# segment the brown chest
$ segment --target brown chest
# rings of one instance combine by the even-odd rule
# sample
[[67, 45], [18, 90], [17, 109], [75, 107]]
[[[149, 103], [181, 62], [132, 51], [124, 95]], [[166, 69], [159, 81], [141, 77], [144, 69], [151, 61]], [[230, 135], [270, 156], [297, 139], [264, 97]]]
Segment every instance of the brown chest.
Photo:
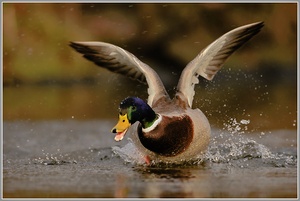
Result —
[[141, 142], [143, 146], [151, 151], [163, 156], [175, 156], [183, 152], [189, 146], [192, 141], [193, 137], [194, 126], [192, 121], [189, 116], [183, 115], [184, 116], [170, 118], [170, 117], [163, 116], [160, 124], [155, 127], [151, 132], [144, 133], [140, 124], [138, 127], [138, 135]]

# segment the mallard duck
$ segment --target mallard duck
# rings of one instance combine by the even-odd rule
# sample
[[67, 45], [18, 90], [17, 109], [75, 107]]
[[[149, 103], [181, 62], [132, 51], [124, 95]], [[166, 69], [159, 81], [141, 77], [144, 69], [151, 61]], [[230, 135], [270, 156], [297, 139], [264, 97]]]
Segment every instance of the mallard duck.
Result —
[[129, 52], [115, 45], [103, 42], [71, 42], [70, 46], [83, 55], [83, 57], [93, 62], [97, 65], [116, 73], [122, 74], [128, 77], [143, 83], [148, 84], [148, 98], [147, 102], [137, 97], [128, 97], [120, 103], [119, 112], [119, 119], [117, 125], [113, 128], [111, 132], [116, 134], [114, 139], [118, 141], [122, 140], [127, 132], [130, 126], [139, 121], [132, 138], [141, 153], [145, 158], [145, 162], [150, 163], [151, 161], [172, 162], [176, 163], [197, 158], [205, 153], [209, 144], [211, 131], [210, 125], [208, 120], [201, 110], [197, 108], [192, 109], [193, 98], [195, 93], [194, 87], [198, 82], [199, 75], [211, 81], [229, 56], [242, 45], [259, 32], [264, 25], [263, 22], [257, 22], [233, 29], [220, 37], [200, 52], [184, 69], [179, 80], [175, 96], [172, 99], [168, 94], [161, 80], [158, 75], [153, 69]]

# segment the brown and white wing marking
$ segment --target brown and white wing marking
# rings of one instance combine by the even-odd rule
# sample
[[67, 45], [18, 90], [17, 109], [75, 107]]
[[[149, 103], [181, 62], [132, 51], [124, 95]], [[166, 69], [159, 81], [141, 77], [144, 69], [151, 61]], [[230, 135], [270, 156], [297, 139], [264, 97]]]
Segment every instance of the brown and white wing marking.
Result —
[[161, 80], [155, 71], [150, 67], [141, 61], [129, 52], [117, 46], [108, 43], [100, 42], [71, 42], [70, 46], [83, 55], [83, 57], [93, 62], [97, 65], [101, 67], [105, 68], [113, 72], [121, 74], [145, 84], [148, 83], [148, 93], [149, 95], [148, 100], [148, 104], [151, 106], [157, 100], [163, 96], [169, 97]]
[[217, 72], [219, 71], [226, 60], [231, 54], [255, 35], [257, 34], [264, 25], [263, 22], [254, 23], [239, 27], [228, 32], [220, 37], [203, 50], [186, 66], [181, 75], [177, 88], [178, 91], [177, 94], [182, 96], [183, 95], [187, 102], [190, 107], [192, 107], [193, 98], [195, 93], [194, 90], [194, 85], [199, 82], [198, 77], [200, 75], [208, 80], [212, 80]]

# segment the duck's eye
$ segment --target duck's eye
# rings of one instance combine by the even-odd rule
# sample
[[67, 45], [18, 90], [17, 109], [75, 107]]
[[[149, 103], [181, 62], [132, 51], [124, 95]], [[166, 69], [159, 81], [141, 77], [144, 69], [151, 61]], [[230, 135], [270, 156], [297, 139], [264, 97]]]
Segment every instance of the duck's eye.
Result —
[[124, 122], [125, 122], [125, 120], [121, 121]]
[[135, 111], [136, 109], [136, 107], [134, 106], [132, 106], [132, 110]]

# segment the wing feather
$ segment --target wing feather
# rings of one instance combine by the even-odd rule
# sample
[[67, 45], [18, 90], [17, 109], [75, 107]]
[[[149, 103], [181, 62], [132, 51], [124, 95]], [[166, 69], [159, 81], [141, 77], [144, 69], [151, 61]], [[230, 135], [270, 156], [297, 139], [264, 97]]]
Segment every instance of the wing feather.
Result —
[[97, 65], [104, 68], [116, 73], [121, 74], [145, 84], [148, 84], [148, 95], [149, 93], [148, 103], [151, 107], [154, 102], [164, 96], [170, 98], [166, 91], [161, 80], [155, 71], [149, 66], [142, 62], [129, 52], [117, 46], [108, 43], [100, 42], [71, 42], [70, 46], [83, 55], [84, 58], [93, 62]]
[[194, 85], [198, 83], [198, 76], [200, 75], [208, 80], [212, 80], [216, 74], [221, 68], [228, 57], [241, 46], [259, 32], [264, 25], [263, 22], [254, 23], [239, 27], [228, 32], [220, 37], [203, 50], [186, 66], [181, 75], [177, 88], [177, 95], [181, 95], [182, 99], [186, 100], [189, 106], [192, 107], [193, 98], [195, 93], [194, 89]]

